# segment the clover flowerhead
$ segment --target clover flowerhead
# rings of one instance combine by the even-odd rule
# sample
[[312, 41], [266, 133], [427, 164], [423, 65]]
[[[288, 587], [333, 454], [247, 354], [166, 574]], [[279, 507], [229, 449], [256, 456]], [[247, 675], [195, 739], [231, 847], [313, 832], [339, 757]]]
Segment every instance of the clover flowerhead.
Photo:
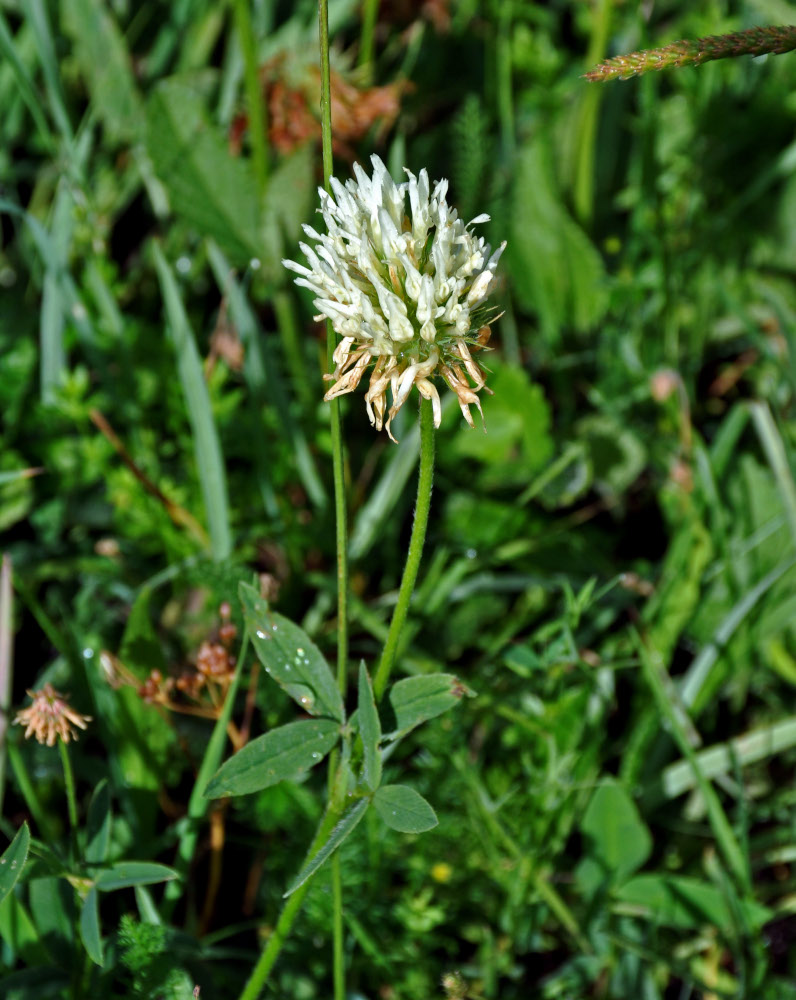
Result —
[[34, 736], [39, 743], [53, 747], [58, 739], [68, 744], [71, 739], [77, 739], [77, 729], [85, 730], [92, 718], [76, 712], [68, 703], [65, 696], [60, 693], [49, 683], [45, 683], [41, 690], [28, 690], [27, 694], [32, 698], [32, 703], [29, 707], [18, 712], [14, 720], [14, 724], [21, 724], [27, 726], [24, 735], [26, 739]]
[[[483, 416], [478, 392], [486, 388], [484, 371], [471, 355], [485, 346], [489, 336], [490, 312], [485, 304], [505, 242], [494, 252], [471, 228], [490, 219], [482, 214], [465, 224], [446, 202], [448, 180], [437, 181], [432, 191], [425, 168], [416, 176], [407, 170], [408, 181], [396, 185], [379, 157], [372, 156], [373, 174], [370, 178], [358, 163], [354, 165], [355, 178], [343, 183], [331, 178], [331, 194], [319, 188], [326, 235], [305, 224], [304, 231], [316, 246], [299, 243], [310, 267], [285, 259], [282, 264], [299, 275], [295, 283], [313, 291], [319, 320], [326, 316], [341, 339], [334, 352], [335, 371], [324, 377], [334, 383], [324, 396], [325, 401], [355, 390], [366, 370], [373, 365], [365, 401], [371, 424], [393, 436], [389, 425], [414, 387], [432, 403], [435, 427], [441, 423], [441, 404], [434, 378], [439, 376], [455, 393], [466, 421], [474, 427], [469, 407], [475, 404]], [[388, 409], [387, 389], [392, 401]]]

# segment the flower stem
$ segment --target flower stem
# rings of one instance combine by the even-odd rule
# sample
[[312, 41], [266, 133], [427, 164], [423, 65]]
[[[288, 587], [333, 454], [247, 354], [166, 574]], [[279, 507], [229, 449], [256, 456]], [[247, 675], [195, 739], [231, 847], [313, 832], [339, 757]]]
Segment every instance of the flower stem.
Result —
[[[317, 874], [317, 871], [291, 894], [284, 905], [274, 929], [241, 995], [239, 1000], [257, 1000], [279, 955], [302, 905], [307, 892]], [[321, 847], [342, 815], [342, 805], [334, 801], [328, 807], [325, 817], [321, 823], [308, 853], [308, 858]]]
[[[348, 650], [348, 537], [342, 428], [339, 398], [331, 401], [330, 412], [336, 531], [338, 644], [337, 651], [337, 684], [344, 700], [346, 695]], [[333, 167], [328, 10], [327, 0], [319, 0], [319, 21], [321, 76], [321, 114], [324, 187], [329, 192]], [[334, 1000], [345, 1000], [345, 981], [343, 927], [343, 890], [339, 855], [335, 854], [331, 860], [331, 867]], [[331, 322], [327, 319], [327, 368], [334, 371], [334, 352], [336, 344]], [[338, 765], [338, 754], [332, 754], [329, 763], [329, 793], [331, 797]]]
[[74, 777], [66, 744], [61, 738], [57, 742], [63, 767], [70, 829], [70, 837], [73, 851], [76, 847], [76, 842], [78, 827], [78, 817]]
[[250, 0], [234, 0], [234, 10], [235, 22], [244, 64], [244, 76], [249, 118], [249, 132], [251, 144], [253, 169], [259, 193], [263, 194], [267, 185], [268, 173], [268, 156], [266, 142], [266, 119], [264, 102], [257, 64], [257, 54], [250, 12]]
[[405, 623], [421, 560], [429, 514], [433, 480], [434, 458], [434, 430], [432, 406], [430, 400], [420, 399], [420, 458], [417, 497], [414, 520], [405, 567], [398, 594], [398, 598], [379, 665], [374, 680], [374, 695], [378, 701], [383, 695], [396, 658], [400, 636]]

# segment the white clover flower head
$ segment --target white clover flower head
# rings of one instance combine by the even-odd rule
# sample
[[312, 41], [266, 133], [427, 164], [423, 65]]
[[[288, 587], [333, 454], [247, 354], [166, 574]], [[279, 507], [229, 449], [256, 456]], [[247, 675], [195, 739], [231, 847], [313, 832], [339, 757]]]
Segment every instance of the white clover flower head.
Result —
[[[310, 267], [285, 259], [282, 265], [299, 275], [294, 282], [314, 292], [319, 321], [326, 316], [341, 339], [334, 353], [335, 371], [323, 377], [334, 383], [324, 396], [325, 401], [354, 390], [370, 365], [374, 364], [365, 398], [369, 420], [379, 431], [384, 427], [393, 441], [391, 422], [415, 385], [422, 396], [432, 402], [435, 427], [441, 420], [440, 398], [432, 377], [440, 376], [455, 393], [466, 421], [474, 426], [469, 406], [476, 405], [483, 418], [478, 391], [486, 388], [484, 372], [471, 355], [489, 340], [489, 310], [484, 306], [505, 242], [493, 253], [482, 237], [476, 237], [470, 227], [489, 220], [489, 215], [479, 215], [466, 225], [446, 202], [447, 179], [436, 182], [432, 191], [425, 168], [416, 176], [406, 169], [408, 180], [396, 185], [379, 157], [372, 156], [373, 174], [370, 178], [358, 163], [354, 165], [355, 178], [343, 183], [331, 178], [332, 195], [320, 188], [321, 210], [328, 232], [322, 235], [306, 224], [303, 229], [316, 246], [299, 243]], [[387, 389], [393, 404], [387, 409]]]

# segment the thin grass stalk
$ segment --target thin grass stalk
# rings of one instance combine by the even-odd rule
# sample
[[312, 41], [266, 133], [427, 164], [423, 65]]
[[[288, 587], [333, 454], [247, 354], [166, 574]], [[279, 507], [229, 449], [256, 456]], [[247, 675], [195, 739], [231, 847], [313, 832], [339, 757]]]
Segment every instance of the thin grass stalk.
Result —
[[73, 856], [76, 856], [78, 826], [78, 816], [75, 783], [67, 746], [64, 740], [60, 738], [57, 741], [63, 769], [70, 827], [70, 840]]
[[360, 40], [359, 65], [366, 71], [368, 83], [372, 80], [372, 67], [375, 49], [374, 38], [379, 6], [379, 0], [364, 0], [363, 6], [362, 25]]
[[256, 45], [249, 7], [249, 0], [234, 0], [235, 23], [239, 39], [244, 66], [244, 80], [249, 118], [249, 131], [252, 150], [252, 160], [254, 173], [260, 195], [266, 191], [269, 169], [266, 139], [266, 113], [262, 88], [260, 84]]
[[429, 514], [433, 479], [435, 442], [432, 405], [429, 400], [420, 398], [420, 427], [421, 435], [417, 498], [413, 526], [406, 561], [395, 608], [384, 648], [374, 680], [374, 694], [377, 701], [382, 697], [395, 662], [402, 631], [407, 617], [411, 598], [417, 578], [424, 545]]

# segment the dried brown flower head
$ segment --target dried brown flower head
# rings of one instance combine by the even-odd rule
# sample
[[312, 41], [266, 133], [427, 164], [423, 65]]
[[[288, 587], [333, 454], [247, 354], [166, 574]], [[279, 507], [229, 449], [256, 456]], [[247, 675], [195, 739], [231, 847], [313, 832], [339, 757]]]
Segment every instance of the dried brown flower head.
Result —
[[29, 707], [17, 713], [13, 724], [24, 724], [26, 728], [24, 735], [26, 739], [34, 736], [39, 743], [53, 747], [59, 738], [66, 744], [72, 739], [77, 739], [77, 728], [85, 730], [92, 717], [75, 712], [68, 704], [65, 696], [56, 691], [51, 684], [46, 683], [41, 690], [35, 691], [28, 690], [26, 694], [34, 700]]

